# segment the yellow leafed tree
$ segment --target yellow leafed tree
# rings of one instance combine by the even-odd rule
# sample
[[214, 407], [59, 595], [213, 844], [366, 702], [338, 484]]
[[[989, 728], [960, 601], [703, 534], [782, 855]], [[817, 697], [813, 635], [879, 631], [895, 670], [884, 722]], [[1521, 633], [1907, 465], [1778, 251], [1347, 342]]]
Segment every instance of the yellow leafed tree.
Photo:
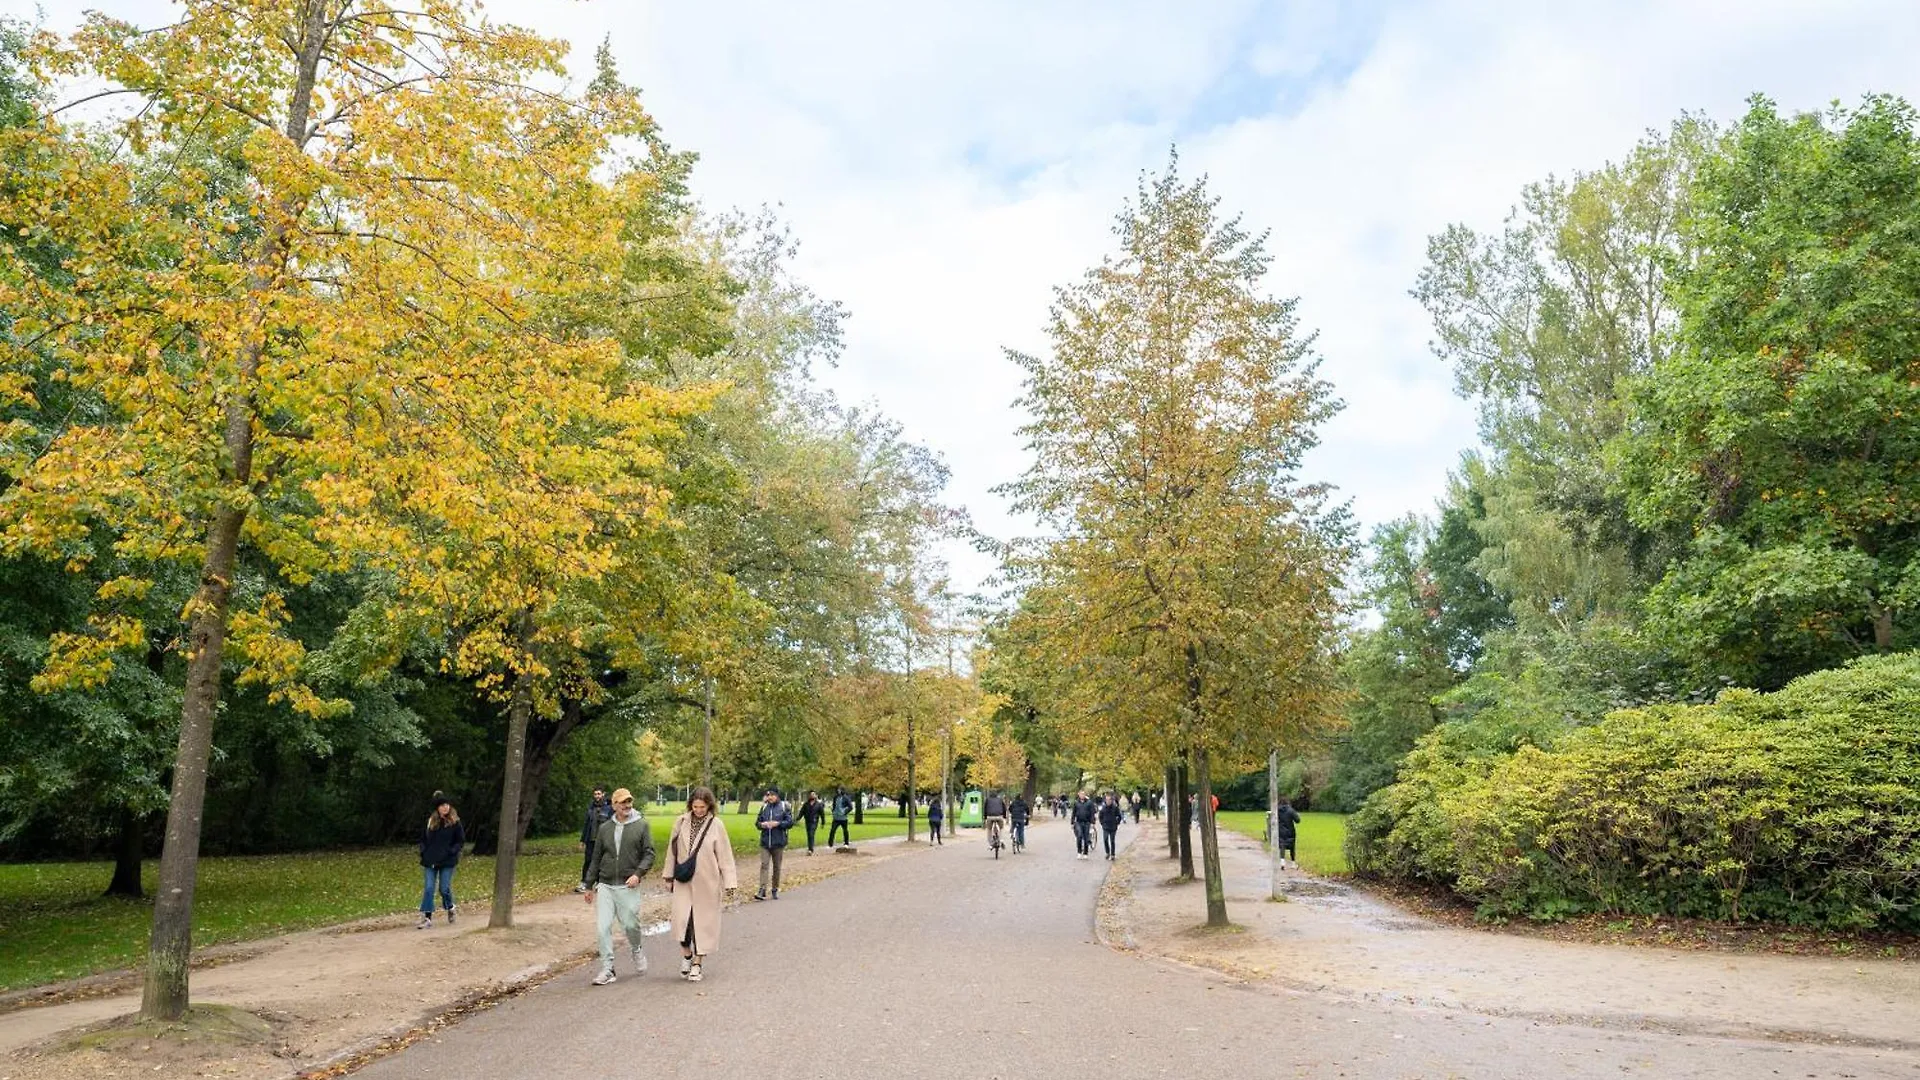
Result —
[[[0, 223], [62, 268], [61, 288], [14, 255], [0, 270], [0, 304], [15, 316], [8, 374], [38, 362], [100, 402], [99, 409], [6, 463], [13, 482], [0, 499], [0, 545], [79, 559], [86, 531], [106, 528], [131, 560], [191, 566], [200, 584], [180, 619], [187, 674], [142, 1016], [170, 1020], [184, 1013], [199, 823], [224, 662], [298, 710], [339, 711], [303, 684], [301, 647], [280, 631], [284, 610], [273, 591], [237, 611], [232, 587], [243, 550], [295, 585], [319, 571], [365, 565], [385, 571], [399, 595], [452, 608], [468, 630], [458, 662], [494, 673], [513, 694], [531, 693], [541, 618], [574, 582], [609, 573], [618, 557], [592, 536], [662, 524], [668, 507], [651, 475], [662, 464], [657, 442], [698, 398], [662, 392], [625, 376], [618, 347], [583, 309], [618, 292], [622, 186], [649, 182], [617, 157], [620, 139], [645, 133], [648, 120], [628, 93], [568, 94], [559, 43], [484, 20], [469, 3], [429, 0], [399, 6], [355, 0], [185, 0], [171, 26], [146, 30], [94, 13], [71, 38], [37, 43], [42, 74], [107, 86], [94, 106], [116, 108], [92, 142], [69, 138], [58, 114], [7, 134], [6, 159], [23, 163], [0, 192]], [[144, 584], [122, 579], [103, 591], [92, 624], [56, 639], [43, 684], [83, 686], [147, 630], [113, 607]], [[10, 377], [0, 387], [29, 408], [32, 392]]]

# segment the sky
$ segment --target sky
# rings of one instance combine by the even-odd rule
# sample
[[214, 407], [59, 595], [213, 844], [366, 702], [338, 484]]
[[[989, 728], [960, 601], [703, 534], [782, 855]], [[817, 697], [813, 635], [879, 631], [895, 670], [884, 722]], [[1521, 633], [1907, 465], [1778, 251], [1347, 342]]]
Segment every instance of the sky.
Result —
[[[1298, 298], [1303, 327], [1316, 332], [1323, 373], [1347, 404], [1307, 463], [1305, 478], [1335, 484], [1364, 527], [1434, 506], [1461, 451], [1477, 443], [1472, 406], [1454, 395], [1451, 371], [1429, 351], [1430, 322], [1410, 294], [1429, 236], [1455, 222], [1496, 230], [1526, 182], [1604, 164], [1688, 110], [1731, 121], [1755, 92], [1800, 111], [1878, 91], [1920, 99], [1920, 3], [1915, 0], [1622, 0], [1577, 5], [1459, 0], [1211, 0], [1207, 2], [705, 3], [622, 0], [494, 0], [488, 13], [572, 41], [583, 81], [602, 37], [674, 146], [700, 154], [694, 189], [709, 210], [773, 206], [799, 239], [798, 276], [848, 309], [845, 355], [818, 375], [846, 401], [878, 405], [950, 466], [949, 501], [966, 506], [978, 527], [1001, 538], [1024, 531], [990, 489], [1018, 476], [1027, 462], [1017, 433], [1019, 374], [1002, 349], [1041, 352], [1051, 288], [1074, 280], [1112, 249], [1111, 223], [1143, 171], [1161, 169], [1176, 145], [1183, 174], [1206, 174], [1226, 210], [1269, 236], [1271, 292]], [[155, 24], [170, 11], [160, 0], [97, 0], [89, 6]], [[973, 587], [993, 566], [957, 543], [949, 551], [957, 586]], [[0, 0], [0, 13], [35, 20], [33, 4]], [[75, 18], [62, 4], [43, 19], [55, 29]]]

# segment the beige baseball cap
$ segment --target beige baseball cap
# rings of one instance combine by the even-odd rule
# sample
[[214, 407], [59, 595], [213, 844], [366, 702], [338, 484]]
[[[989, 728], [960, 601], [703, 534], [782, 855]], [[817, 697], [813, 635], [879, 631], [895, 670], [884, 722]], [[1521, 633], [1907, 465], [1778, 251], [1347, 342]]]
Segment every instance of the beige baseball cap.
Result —
[[614, 790], [611, 795], [610, 800], [613, 804], [619, 804], [625, 802], [630, 802], [634, 799], [631, 793], [627, 788], [622, 787]]

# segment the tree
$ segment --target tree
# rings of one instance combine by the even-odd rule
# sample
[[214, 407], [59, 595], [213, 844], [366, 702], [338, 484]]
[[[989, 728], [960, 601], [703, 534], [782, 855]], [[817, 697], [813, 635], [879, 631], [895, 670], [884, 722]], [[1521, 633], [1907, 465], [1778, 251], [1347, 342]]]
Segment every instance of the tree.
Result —
[[[432, 0], [403, 9], [363, 3], [186, 3], [174, 25], [145, 31], [99, 14], [39, 57], [48, 74], [95, 79], [140, 104], [110, 125], [124, 154], [75, 152], [55, 119], [6, 132], [4, 154], [27, 165], [0, 194], [0, 218], [30, 246], [56, 251], [73, 287], [56, 289], [15, 246], [0, 270], [0, 307], [17, 313], [0, 388], [10, 406], [36, 407], [20, 369], [50, 354], [65, 381], [99, 396], [103, 413], [66, 427], [48, 445], [9, 449], [0, 542], [86, 564], [85, 535], [105, 528], [124, 557], [191, 568], [198, 585], [183, 614], [184, 688], [142, 1017], [175, 1020], [185, 1011], [194, 877], [213, 728], [228, 656], [242, 664], [236, 679], [305, 714], [336, 715], [346, 706], [309, 686], [302, 644], [287, 635], [284, 591], [327, 569], [378, 566], [405, 592], [428, 594], [456, 556], [472, 581], [493, 555], [489, 541], [565, 545], [604, 508], [567, 505], [574, 481], [636, 451], [628, 429], [653, 430], [661, 403], [619, 391], [613, 342], [574, 334], [568, 307], [600, 289], [619, 224], [596, 172], [614, 135], [640, 133], [644, 117], [629, 99], [574, 100], [535, 83], [559, 76], [562, 45], [474, 19], [462, 3]], [[146, 643], [147, 627], [114, 603], [147, 595], [152, 579], [136, 571], [105, 582], [85, 628], [58, 634], [38, 684], [49, 689], [94, 685], [109, 674], [114, 653]], [[466, 654], [527, 655], [524, 623], [510, 619], [467, 641]], [[235, 590], [243, 550], [273, 570], [258, 590]], [[587, 457], [545, 452], [550, 434], [590, 415], [570, 449]], [[127, 155], [170, 154], [174, 168], [140, 173]], [[659, 505], [643, 500], [621, 513], [655, 514]], [[440, 530], [458, 542], [419, 542]]]
[[1055, 290], [1048, 356], [1008, 355], [1026, 371], [1023, 432], [1034, 461], [1010, 490], [1018, 511], [1033, 515], [1055, 535], [1016, 548], [1011, 569], [1032, 599], [1030, 638], [1061, 674], [1044, 708], [1083, 744], [1112, 747], [1104, 760], [1123, 760], [1144, 747], [1161, 759], [1186, 752], [1199, 786], [1209, 925], [1227, 922], [1210, 796], [1215, 765], [1243, 771], [1279, 743], [1317, 732], [1331, 722], [1330, 645], [1349, 527], [1343, 510], [1329, 507], [1325, 488], [1294, 478], [1316, 429], [1337, 408], [1297, 327], [1293, 302], [1271, 299], [1260, 290], [1269, 261], [1261, 241], [1221, 215], [1203, 180], [1183, 183], [1173, 166], [1142, 184], [1116, 222], [1119, 251], [1075, 284]]
[[1913, 296], [1920, 292], [1920, 150], [1913, 108], [1898, 99], [1871, 96], [1858, 107], [1785, 118], [1759, 97], [1696, 182], [1687, 240], [1695, 257], [1673, 275], [1681, 318], [1680, 347], [1634, 384], [1635, 419], [1616, 444], [1622, 485], [1637, 523], [1685, 530], [1690, 541], [1648, 600], [1652, 623], [1665, 639], [1729, 676], [1767, 688], [1862, 652], [1894, 650], [1915, 639], [1906, 617], [1920, 597], [1920, 331], [1912, 317]]

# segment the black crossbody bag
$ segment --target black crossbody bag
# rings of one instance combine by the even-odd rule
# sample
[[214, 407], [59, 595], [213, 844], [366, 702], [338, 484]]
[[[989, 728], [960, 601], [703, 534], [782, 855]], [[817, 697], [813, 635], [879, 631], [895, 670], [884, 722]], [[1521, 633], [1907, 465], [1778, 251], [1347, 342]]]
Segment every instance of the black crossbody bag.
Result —
[[690, 882], [697, 868], [697, 855], [706, 833], [711, 826], [714, 817], [709, 814], [698, 835], [693, 841], [688, 858], [683, 862], [678, 858], [677, 849], [674, 854], [674, 863], [672, 873], [673, 880], [682, 883]]

